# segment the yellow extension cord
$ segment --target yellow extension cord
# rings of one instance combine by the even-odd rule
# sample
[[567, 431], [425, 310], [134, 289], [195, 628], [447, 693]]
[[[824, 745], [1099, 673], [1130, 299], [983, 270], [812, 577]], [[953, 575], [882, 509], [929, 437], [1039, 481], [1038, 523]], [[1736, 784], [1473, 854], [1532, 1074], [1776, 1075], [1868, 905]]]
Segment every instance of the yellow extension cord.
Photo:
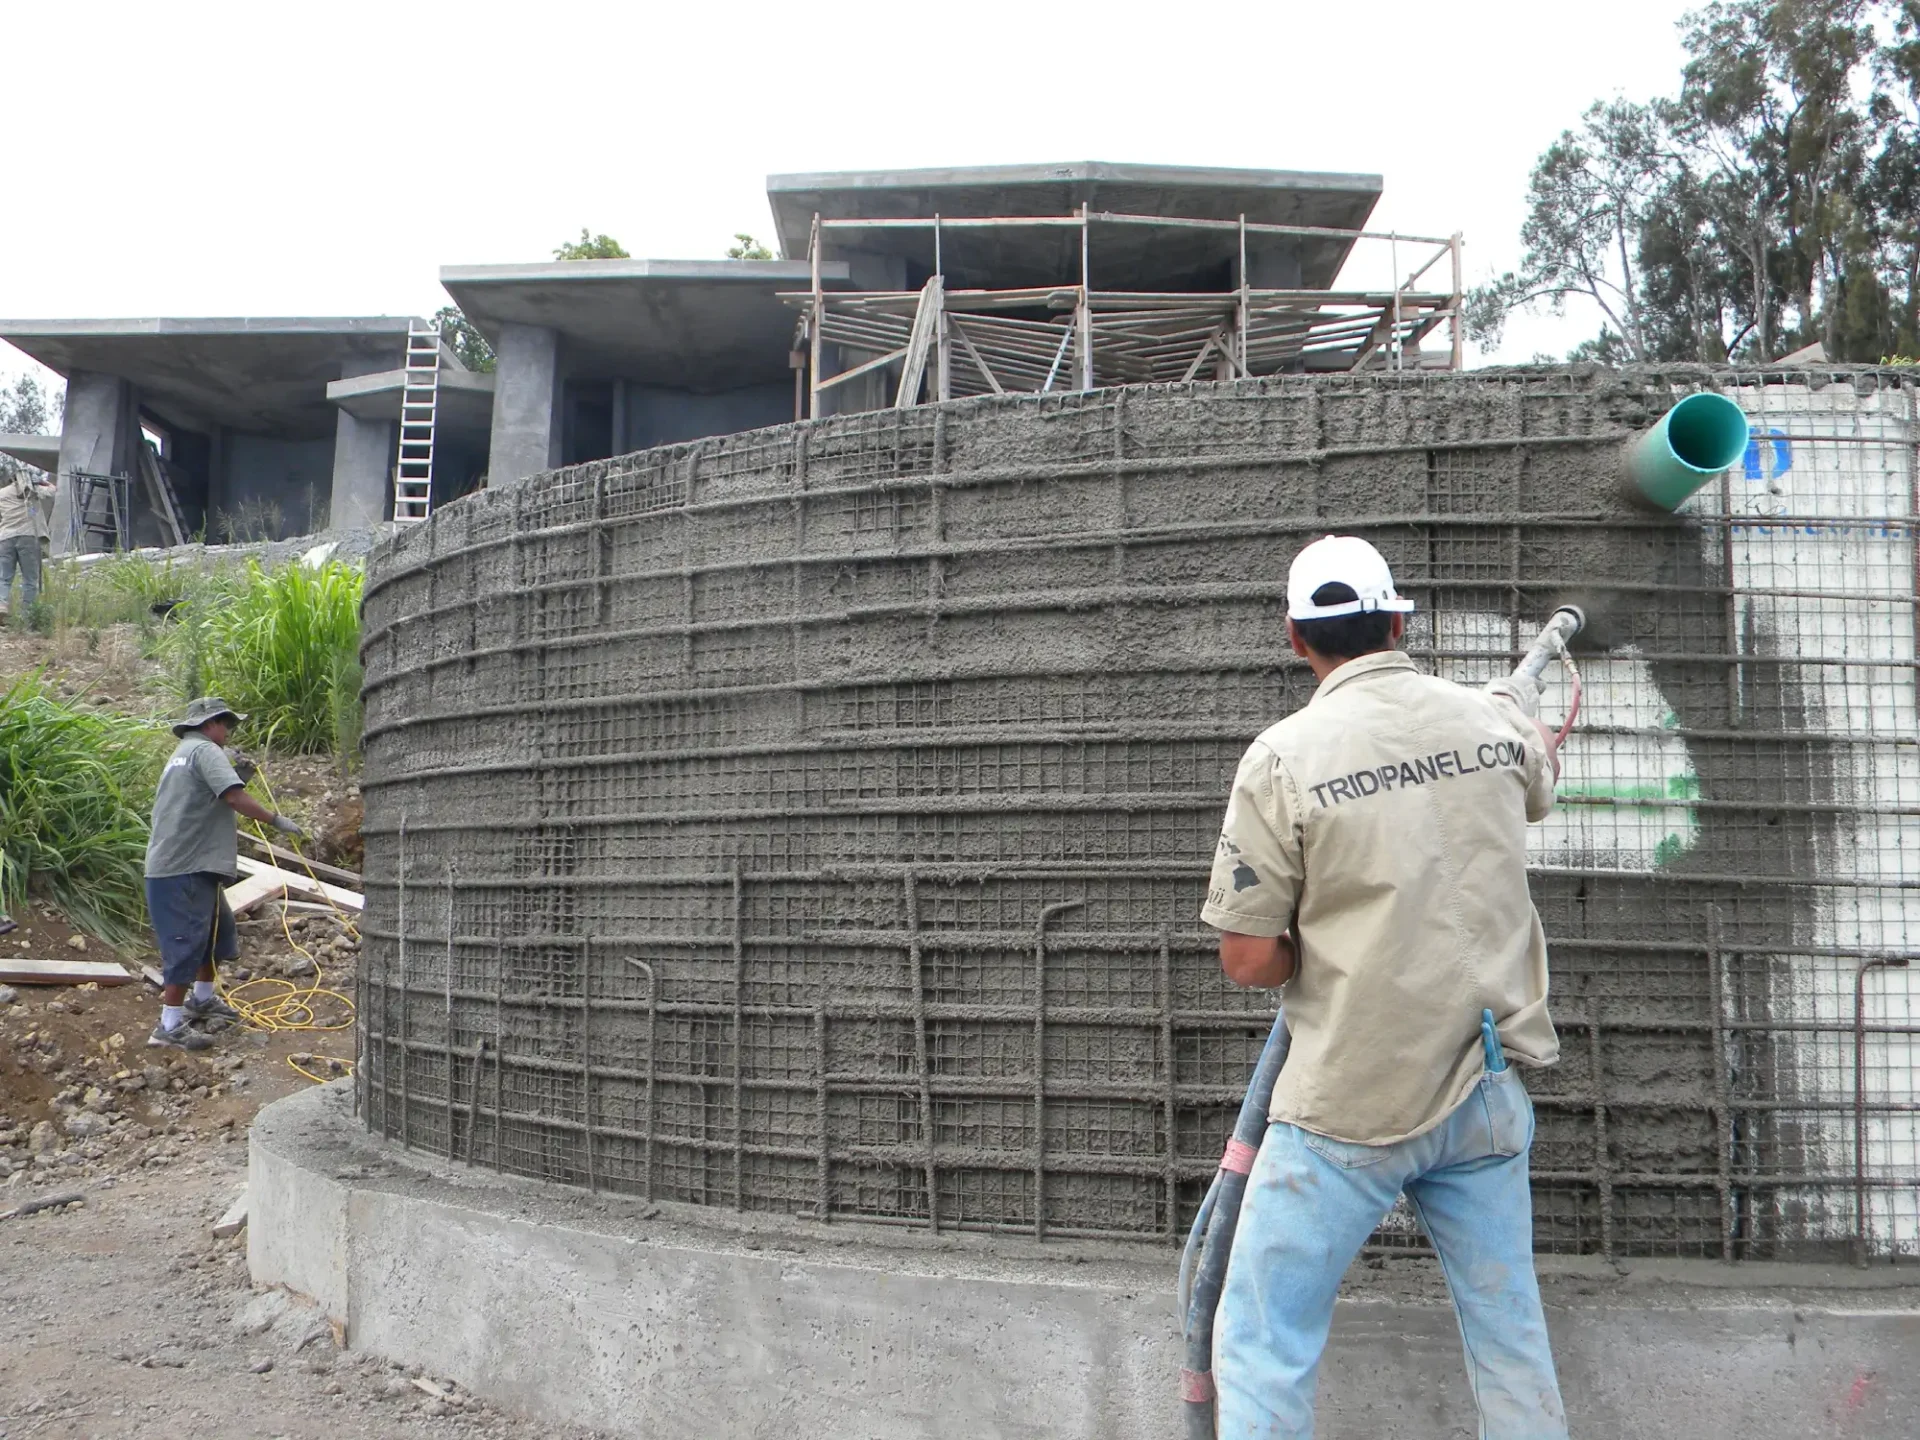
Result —
[[[314, 966], [311, 983], [303, 985], [272, 977], [254, 978], [230, 987], [221, 982], [220, 995], [237, 1011], [246, 1027], [268, 1033], [331, 1032], [352, 1029], [357, 1011], [351, 997], [323, 985], [324, 975], [316, 957], [293, 937], [287, 908], [282, 907], [282, 930], [289, 946]], [[342, 920], [350, 937], [358, 940], [358, 930], [348, 912], [329, 896], [316, 875], [301, 856], [303, 866], [320, 894]], [[321, 1001], [337, 1002], [344, 1016], [336, 1021], [321, 1024], [318, 1007]], [[288, 1066], [317, 1085], [334, 1077], [315, 1074], [289, 1055]], [[263, 773], [258, 774], [271, 808], [278, 812], [279, 806]], [[258, 822], [251, 822], [255, 833], [263, 843], [270, 843]], [[338, 1061], [349, 1076], [353, 1070], [352, 1062]], [[289, 847], [299, 854], [298, 847], [289, 840]]]

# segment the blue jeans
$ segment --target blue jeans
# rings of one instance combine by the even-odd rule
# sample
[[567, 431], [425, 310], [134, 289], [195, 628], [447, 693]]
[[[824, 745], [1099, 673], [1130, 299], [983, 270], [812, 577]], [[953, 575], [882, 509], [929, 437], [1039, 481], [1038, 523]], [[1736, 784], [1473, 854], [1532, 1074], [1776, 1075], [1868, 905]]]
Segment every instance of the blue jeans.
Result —
[[1250, 1176], [1214, 1331], [1219, 1436], [1224, 1440], [1311, 1440], [1318, 1364], [1328, 1336], [1338, 1286], [1350, 1262], [1404, 1190], [1439, 1254], [1461, 1330], [1483, 1440], [1564, 1440], [1568, 1433], [1533, 1266], [1528, 1154], [1535, 1128], [1532, 1104], [1513, 1070], [1487, 1075], [1441, 1125], [1413, 1139], [1381, 1147], [1324, 1138], [1283, 1122], [1270, 1125]]
[[40, 576], [40, 543], [36, 536], [28, 535], [0, 538], [0, 612], [8, 609], [11, 589], [16, 567], [20, 573], [23, 609], [31, 609], [37, 599]]

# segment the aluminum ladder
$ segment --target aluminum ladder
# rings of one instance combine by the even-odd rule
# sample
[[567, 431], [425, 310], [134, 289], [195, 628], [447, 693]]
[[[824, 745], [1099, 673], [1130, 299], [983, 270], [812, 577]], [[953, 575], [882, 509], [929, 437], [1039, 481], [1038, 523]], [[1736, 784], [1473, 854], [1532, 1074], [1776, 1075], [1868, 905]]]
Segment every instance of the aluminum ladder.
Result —
[[397, 464], [394, 483], [393, 518], [398, 524], [426, 520], [432, 508], [431, 488], [440, 358], [440, 338], [436, 324], [415, 319], [410, 324], [403, 375]]

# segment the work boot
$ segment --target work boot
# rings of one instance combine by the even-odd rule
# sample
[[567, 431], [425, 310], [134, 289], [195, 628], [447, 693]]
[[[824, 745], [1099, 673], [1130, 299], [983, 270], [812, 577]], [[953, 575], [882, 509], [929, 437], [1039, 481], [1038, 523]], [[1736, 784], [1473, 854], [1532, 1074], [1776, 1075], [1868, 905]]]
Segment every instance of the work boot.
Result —
[[169, 1029], [158, 1023], [150, 1034], [146, 1043], [150, 1048], [174, 1048], [186, 1051], [200, 1051], [212, 1048], [213, 1042], [208, 1036], [190, 1028], [189, 1023], [183, 1022]]
[[203, 1022], [237, 1023], [241, 1018], [240, 1012], [216, 995], [203, 1002], [190, 997], [184, 1001], [183, 1008], [189, 1020]]

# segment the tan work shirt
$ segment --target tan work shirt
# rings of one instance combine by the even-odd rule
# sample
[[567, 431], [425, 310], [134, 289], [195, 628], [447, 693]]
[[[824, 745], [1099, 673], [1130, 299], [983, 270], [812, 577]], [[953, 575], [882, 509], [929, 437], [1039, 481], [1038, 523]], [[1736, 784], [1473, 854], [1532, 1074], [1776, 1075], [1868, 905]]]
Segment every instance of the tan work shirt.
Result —
[[40, 500], [53, 497], [54, 488], [51, 482], [29, 480], [25, 474], [8, 475], [0, 470], [0, 540], [26, 536], [40, 537], [45, 534], [44, 517], [40, 509]]
[[1307, 706], [1263, 732], [1245, 753], [1227, 806], [1202, 919], [1216, 929], [1272, 937], [1293, 926], [1299, 945], [1298, 969], [1283, 994], [1293, 1044], [1270, 1106], [1270, 1118], [1353, 1143], [1385, 1144], [1422, 1133], [1445, 1119], [1483, 1074], [1480, 1013], [1490, 1007], [1510, 1060], [1539, 1067], [1558, 1060], [1558, 1041], [1546, 1009], [1548, 983], [1544, 935], [1527, 887], [1525, 827], [1552, 810], [1554, 779], [1540, 734], [1510, 698], [1423, 674], [1401, 653], [1381, 653], [1346, 662], [1323, 680]]

